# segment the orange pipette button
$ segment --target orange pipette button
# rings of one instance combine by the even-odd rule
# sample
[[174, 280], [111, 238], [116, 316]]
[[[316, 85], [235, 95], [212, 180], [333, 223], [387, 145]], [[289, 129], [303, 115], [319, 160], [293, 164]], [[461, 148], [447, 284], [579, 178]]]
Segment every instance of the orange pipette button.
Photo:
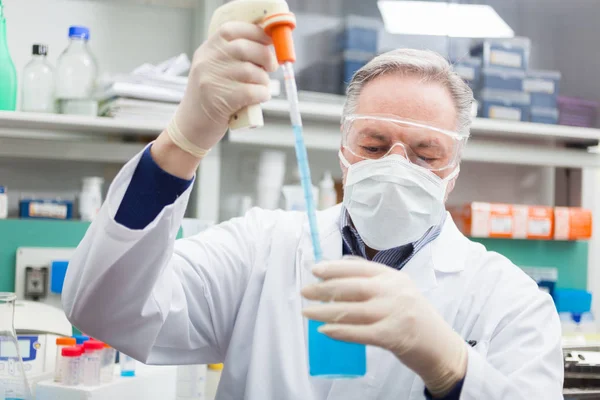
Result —
[[280, 13], [271, 15], [265, 18], [261, 24], [266, 34], [272, 38], [277, 59], [280, 64], [287, 62], [295, 62], [296, 58], [292, 35], [292, 31], [296, 25], [295, 16], [291, 13]]

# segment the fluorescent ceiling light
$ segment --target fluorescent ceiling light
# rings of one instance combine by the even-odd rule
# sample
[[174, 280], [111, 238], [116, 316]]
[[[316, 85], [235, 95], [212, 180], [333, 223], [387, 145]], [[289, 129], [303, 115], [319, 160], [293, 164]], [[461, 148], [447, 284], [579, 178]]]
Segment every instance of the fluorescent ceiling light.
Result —
[[420, 1], [380, 0], [378, 6], [383, 19], [386, 31], [396, 34], [431, 35], [472, 38], [506, 38], [514, 36], [514, 32], [510, 27], [495, 11], [491, 6], [485, 5], [461, 4], [441, 2]]

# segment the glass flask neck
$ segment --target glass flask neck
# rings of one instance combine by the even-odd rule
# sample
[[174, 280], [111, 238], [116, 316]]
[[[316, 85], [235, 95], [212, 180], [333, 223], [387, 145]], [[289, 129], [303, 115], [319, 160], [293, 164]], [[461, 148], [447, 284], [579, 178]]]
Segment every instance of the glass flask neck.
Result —
[[71, 37], [70, 40], [69, 47], [68, 45], [68, 50], [79, 49], [86, 49], [87, 47], [87, 40], [83, 38], [79, 37]]
[[4, 16], [3, 6], [0, 0], [0, 49], [4, 49], [8, 50], [7, 33], [6, 24], [6, 20]]
[[15, 303], [16, 297], [14, 293], [0, 292], [0, 332], [14, 332], [14, 319]]

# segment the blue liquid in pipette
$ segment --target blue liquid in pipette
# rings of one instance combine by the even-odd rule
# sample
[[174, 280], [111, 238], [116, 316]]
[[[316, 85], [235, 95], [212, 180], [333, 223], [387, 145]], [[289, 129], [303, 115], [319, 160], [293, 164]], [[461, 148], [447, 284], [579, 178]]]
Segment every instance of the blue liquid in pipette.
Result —
[[306, 148], [304, 143], [302, 126], [298, 125], [294, 125], [292, 126], [295, 138], [295, 148], [301, 184], [304, 194], [307, 213], [315, 262], [320, 262], [322, 259], [322, 251], [319, 238], [317, 221], [316, 220], [316, 208], [312, 188], [312, 183]]
[[[364, 376], [366, 372], [366, 345], [351, 343], [335, 340], [317, 331], [323, 323], [318, 321], [308, 320], [308, 342], [309, 372], [311, 376], [335, 379], [344, 378], [353, 378]], [[284, 63], [283, 68], [287, 95], [290, 106], [290, 115], [295, 141], [295, 148], [301, 183], [304, 193], [315, 263], [322, 261], [322, 251], [320, 243], [316, 218], [316, 208], [312, 188], [312, 183], [306, 148], [303, 137], [301, 118], [298, 105], [298, 98], [292, 63]]]

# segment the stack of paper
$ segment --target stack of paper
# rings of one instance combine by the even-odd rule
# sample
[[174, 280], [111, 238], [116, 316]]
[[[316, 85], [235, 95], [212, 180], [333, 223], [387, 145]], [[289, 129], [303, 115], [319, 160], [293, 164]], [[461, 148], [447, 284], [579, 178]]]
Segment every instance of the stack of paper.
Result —
[[100, 110], [102, 115], [119, 119], [132, 119], [136, 120], [147, 119], [168, 123], [170, 119], [174, 114], [178, 104], [143, 100], [128, 98], [117, 97], [103, 103]]
[[116, 75], [105, 80], [102, 85], [102, 90], [99, 94], [100, 106], [100, 115], [121, 119], [141, 119], [157, 121], [166, 124], [173, 115], [178, 104], [183, 97], [188, 78], [180, 75], [184, 74], [189, 70], [190, 62], [186, 54], [181, 54], [157, 65], [143, 64], [129, 74]]
[[[100, 109], [100, 115], [121, 119], [144, 119], [167, 124], [175, 112], [177, 105], [183, 98], [188, 78], [180, 75], [186, 74], [191, 65], [189, 58], [184, 53], [156, 65], [143, 64], [129, 74], [122, 74], [105, 79], [101, 85], [103, 90], [99, 93]], [[281, 92], [279, 80], [271, 80], [271, 96], [278, 96]]]

